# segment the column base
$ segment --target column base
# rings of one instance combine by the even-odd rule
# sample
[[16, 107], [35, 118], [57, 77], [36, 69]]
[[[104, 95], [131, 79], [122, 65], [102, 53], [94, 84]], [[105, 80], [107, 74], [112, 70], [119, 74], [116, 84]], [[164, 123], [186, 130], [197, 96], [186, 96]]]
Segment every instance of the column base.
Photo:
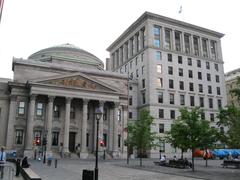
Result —
[[29, 159], [34, 157], [34, 153], [32, 149], [28, 150], [30, 149], [25, 149], [24, 152], [24, 157], [27, 157]]
[[120, 152], [118, 151], [113, 151], [112, 154], [113, 159], [119, 159], [120, 157]]
[[88, 159], [89, 153], [87, 152], [80, 152], [80, 159]]

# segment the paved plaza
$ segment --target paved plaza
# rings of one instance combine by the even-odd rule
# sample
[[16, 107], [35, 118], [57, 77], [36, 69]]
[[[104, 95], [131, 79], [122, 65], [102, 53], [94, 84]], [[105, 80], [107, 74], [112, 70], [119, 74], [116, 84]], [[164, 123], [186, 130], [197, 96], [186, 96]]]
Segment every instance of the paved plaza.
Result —
[[[179, 169], [175, 168], [163, 167], [153, 165], [153, 159], [144, 159], [143, 163], [143, 167], [139, 168], [139, 161], [135, 159], [130, 161], [129, 165], [126, 164], [126, 160], [112, 160], [106, 161], [100, 160], [99, 165], [99, 180], [160, 180], [192, 180], [196, 179], [223, 180], [239, 180], [240, 174], [240, 169], [228, 168], [221, 168], [221, 161], [217, 160], [212, 160], [208, 162], [208, 167], [205, 167], [205, 161], [200, 160], [196, 160], [196, 172], [192, 172], [191, 169]], [[30, 161], [31, 167], [37, 174], [41, 176], [43, 180], [82, 180], [82, 173], [83, 169], [93, 170], [95, 165], [95, 160], [65, 159], [58, 160], [57, 168], [54, 167], [54, 162], [50, 167], [43, 163], [39, 161]]]

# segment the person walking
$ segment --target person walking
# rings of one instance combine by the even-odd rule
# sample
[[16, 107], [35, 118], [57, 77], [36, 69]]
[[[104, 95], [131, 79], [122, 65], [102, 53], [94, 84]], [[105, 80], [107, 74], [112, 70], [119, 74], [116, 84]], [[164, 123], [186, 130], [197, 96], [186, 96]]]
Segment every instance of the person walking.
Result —
[[75, 149], [76, 149], [76, 153], [79, 158], [80, 158], [80, 154], [81, 148], [80, 144], [78, 144]]
[[59, 150], [60, 157], [63, 158], [63, 143], [60, 143]]
[[1, 176], [0, 174], [1, 179], [3, 179], [4, 173], [4, 165], [6, 162], [6, 152], [4, 151], [5, 149], [6, 148], [2, 146], [1, 148], [0, 155], [0, 170]]

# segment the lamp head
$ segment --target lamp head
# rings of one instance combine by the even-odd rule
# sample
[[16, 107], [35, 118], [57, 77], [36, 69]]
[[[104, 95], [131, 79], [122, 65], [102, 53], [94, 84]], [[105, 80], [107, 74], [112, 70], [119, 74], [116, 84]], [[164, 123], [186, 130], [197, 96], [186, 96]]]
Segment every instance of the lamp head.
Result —
[[97, 120], [100, 120], [102, 116], [103, 113], [102, 112], [98, 107], [95, 111], [95, 113]]

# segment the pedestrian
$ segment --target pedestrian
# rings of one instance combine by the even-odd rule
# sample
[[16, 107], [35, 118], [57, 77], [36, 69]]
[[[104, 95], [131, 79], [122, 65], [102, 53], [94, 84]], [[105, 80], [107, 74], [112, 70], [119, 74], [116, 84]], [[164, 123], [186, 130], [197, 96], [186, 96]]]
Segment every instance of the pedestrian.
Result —
[[80, 152], [81, 150], [80, 143], [76, 146], [75, 150], [76, 148], [76, 153], [79, 158], [80, 158]]
[[163, 155], [160, 160], [160, 165], [164, 166], [165, 164], [166, 166], [166, 157], [167, 156]]
[[30, 164], [29, 165], [27, 156], [25, 156], [22, 161], [22, 163], [21, 167], [24, 168], [29, 168]]
[[6, 162], [6, 152], [4, 151], [5, 149], [6, 148], [2, 146], [1, 148], [0, 155], [0, 170], [1, 176], [0, 174], [1, 179], [3, 179], [4, 173], [4, 165]]
[[59, 150], [60, 157], [63, 158], [63, 143], [60, 143]]

